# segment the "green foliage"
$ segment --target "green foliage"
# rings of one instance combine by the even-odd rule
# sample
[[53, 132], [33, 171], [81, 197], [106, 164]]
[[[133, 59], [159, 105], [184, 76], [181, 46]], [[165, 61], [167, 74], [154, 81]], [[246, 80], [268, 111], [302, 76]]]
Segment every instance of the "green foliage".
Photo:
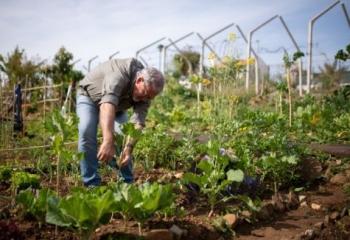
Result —
[[242, 84], [242, 78], [240, 77], [243, 72], [244, 74], [245, 68], [245, 63], [242, 63], [242, 60], [239, 59], [226, 56], [225, 58], [224, 56], [222, 63], [219, 65], [210, 67], [208, 72], [210, 77], [210, 78], [215, 79], [212, 81], [224, 83], [222, 82], [228, 82], [236, 84], [237, 87], [238, 83]]
[[175, 197], [172, 191], [171, 185], [163, 185], [155, 183], [152, 184], [146, 183], [140, 186], [120, 182], [106, 187], [97, 187], [91, 190], [79, 189], [74, 190], [71, 194], [61, 198], [53, 196], [47, 199], [48, 205], [48, 209], [45, 220], [49, 223], [64, 227], [70, 227], [78, 230], [83, 239], [90, 239], [95, 229], [101, 225], [108, 223], [113, 213], [117, 212], [123, 215], [126, 220], [133, 218], [141, 224], [157, 213], [164, 214], [172, 213], [174, 208], [174, 201]]
[[350, 59], [350, 44], [348, 45], [347, 45], [345, 50], [342, 49], [338, 51], [335, 57], [335, 59], [341, 60], [344, 61], [348, 61], [346, 60]]
[[183, 183], [187, 184], [189, 183], [193, 183], [198, 185], [200, 189], [200, 192], [207, 196], [212, 211], [215, 207], [221, 201], [225, 200], [222, 195], [222, 191], [229, 185], [233, 182], [237, 182], [238, 183], [242, 182], [244, 175], [241, 170], [234, 170], [232, 169], [227, 172], [226, 173], [226, 169], [229, 164], [230, 159], [226, 156], [222, 156], [219, 151], [220, 147], [218, 143], [209, 141], [208, 146], [208, 153], [210, 157], [202, 160], [197, 164], [197, 168], [202, 172], [199, 174], [189, 173], [185, 173], [183, 177]]
[[[186, 50], [184, 50], [180, 53], [182, 54], [175, 54], [173, 61], [175, 65], [176, 70], [174, 71], [181, 73], [181, 74], [186, 76], [191, 73], [189, 72], [190, 68], [191, 68], [193, 72], [196, 72], [198, 69], [200, 58], [200, 54], [190, 49]], [[191, 67], [189, 67], [187, 62], [186, 60], [187, 58], [191, 65]], [[185, 58], [183, 57], [184, 55], [185, 57]]]
[[177, 141], [166, 132], [167, 127], [163, 125], [159, 125], [154, 129], [145, 129], [143, 134], [141, 138], [137, 144], [134, 150], [134, 154], [136, 159], [144, 164], [145, 170], [147, 170], [156, 167], [168, 167], [172, 168], [176, 167], [176, 160], [180, 157], [176, 155], [176, 150], [180, 143], [181, 142]]
[[77, 139], [77, 124], [78, 120], [75, 115], [65, 115], [61, 114], [58, 110], [53, 110], [50, 117], [45, 123], [45, 127], [47, 131], [50, 135], [51, 145], [52, 146], [50, 150], [51, 155], [58, 158], [61, 166], [56, 166], [63, 170], [75, 169], [76, 174], [78, 171], [78, 163], [81, 157], [81, 154], [76, 152], [76, 150], [70, 150], [64, 143], [69, 141], [73, 141]]
[[55, 196], [54, 192], [49, 189], [43, 189], [39, 190], [38, 194], [34, 194], [32, 189], [29, 188], [25, 190], [20, 192], [16, 197], [16, 203], [21, 206], [22, 210], [23, 210], [25, 215], [28, 215], [34, 217], [38, 222], [39, 220], [40, 226], [44, 223], [47, 211], [47, 206], [48, 198]]
[[10, 178], [11, 178], [12, 172], [13, 171], [11, 167], [5, 166], [0, 166], [0, 182], [9, 182]]
[[48, 209], [46, 217], [46, 221], [49, 223], [64, 227], [71, 227], [78, 230], [81, 235], [82, 239], [90, 239], [95, 229], [102, 224], [105, 224], [109, 222], [112, 212], [114, 212], [114, 200], [112, 191], [108, 190], [106, 191], [76, 191], [69, 195], [60, 199], [61, 198], [50, 198], [48, 201]]
[[8, 53], [6, 57], [0, 55], [0, 71], [4, 72], [7, 76], [9, 80], [9, 86], [11, 87], [16, 83], [20, 84], [24, 86], [27, 78], [29, 80], [28, 82], [29, 86], [33, 86], [39, 83], [40, 79], [38, 74], [40, 70], [42, 63], [36, 63], [32, 60], [28, 60], [25, 54], [25, 50], [21, 49], [17, 46], [12, 53]]
[[11, 178], [11, 185], [12, 189], [21, 190], [22, 190], [26, 189], [30, 187], [34, 189], [36, 189], [40, 188], [40, 176], [35, 174], [31, 174], [26, 172], [14, 172]]
[[145, 183], [139, 186], [132, 185], [123, 183], [120, 183], [114, 186], [115, 189], [114, 194], [115, 195], [117, 211], [118, 211], [123, 215], [125, 220], [127, 220], [131, 217], [138, 221], [141, 225], [148, 219], [157, 213], [161, 214], [166, 215], [174, 213], [174, 204], [175, 196], [172, 190], [172, 186], [168, 184], [169, 185], [164, 185], [156, 183]]
[[283, 57], [283, 59], [284, 63], [287, 68], [290, 68], [296, 61], [297, 60], [302, 57], [306, 55], [302, 52], [298, 51], [293, 54], [292, 58], [291, 59], [289, 55], [287, 54], [289, 53], [285, 53]]
[[135, 128], [135, 124], [131, 123], [125, 123], [127, 124], [123, 124], [122, 129], [123, 134], [131, 137], [136, 140], [138, 140], [142, 135], [142, 131], [138, 129]]
[[340, 66], [337, 62], [337, 61], [332, 62], [334, 63], [327, 63], [327, 62], [321, 67], [319, 67], [320, 72], [317, 78], [321, 81], [322, 85], [322, 88], [326, 90], [333, 89], [339, 86], [346, 73], [348, 68], [345, 66]]
[[55, 84], [62, 83], [60, 82], [67, 83], [73, 81], [75, 82], [80, 80], [83, 78], [83, 74], [79, 71], [74, 70], [71, 61], [73, 61], [73, 54], [68, 51], [63, 47], [61, 47], [58, 51], [54, 57], [53, 61], [53, 65], [49, 67], [48, 72], [48, 73], [53, 80]]

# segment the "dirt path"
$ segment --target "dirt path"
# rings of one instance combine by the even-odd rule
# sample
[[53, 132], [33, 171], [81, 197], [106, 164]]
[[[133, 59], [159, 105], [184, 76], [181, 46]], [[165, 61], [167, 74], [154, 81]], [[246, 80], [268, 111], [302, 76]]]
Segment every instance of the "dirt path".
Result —
[[[302, 234], [311, 229], [314, 233], [316, 227], [317, 228], [323, 225], [325, 229], [331, 226], [331, 218], [327, 224], [327, 218], [336, 213], [341, 214], [342, 210], [346, 204], [347, 197], [343, 192], [340, 186], [329, 184], [322, 186], [316, 191], [307, 192], [306, 200], [298, 209], [287, 212], [276, 217], [272, 222], [264, 223], [259, 223], [253, 226], [245, 225], [240, 226], [237, 230], [239, 240], [267, 239], [271, 240], [294, 239], [308, 239], [306, 238], [301, 238]], [[319, 238], [315, 237], [310, 239], [329, 239], [327, 238], [320, 238], [320, 235]]]
[[[329, 182], [324, 185], [320, 185], [316, 190], [305, 193], [305, 201], [295, 210], [289, 211], [274, 217], [274, 220], [265, 223], [249, 224], [243, 224], [236, 229], [238, 236], [236, 239], [243, 240], [263, 239], [276, 240], [299, 239], [328, 239], [333, 240], [344, 239], [350, 239], [350, 216], [344, 216], [349, 214], [348, 210], [350, 201], [349, 197], [345, 194], [343, 189], [345, 184], [350, 183], [349, 178], [345, 181], [340, 181], [333, 184]], [[350, 157], [350, 145], [322, 144], [314, 144], [309, 147], [315, 150], [319, 150], [337, 157]], [[344, 171], [349, 171], [349, 169]]]

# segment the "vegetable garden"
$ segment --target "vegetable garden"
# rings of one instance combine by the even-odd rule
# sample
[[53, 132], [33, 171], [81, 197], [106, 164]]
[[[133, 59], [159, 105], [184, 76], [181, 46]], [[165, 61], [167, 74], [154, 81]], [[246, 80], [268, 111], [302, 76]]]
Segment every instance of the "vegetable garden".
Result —
[[[14, 136], [10, 136], [3, 120], [1, 139], [11, 139], [17, 145], [29, 142], [33, 145], [45, 145], [41, 148], [29, 148], [19, 152], [1, 151], [0, 182], [0, 239], [252, 239], [256, 237], [276, 239], [330, 239], [349, 239], [349, 218], [350, 170], [349, 161], [350, 121], [350, 88], [333, 85], [332, 89], [323, 89], [301, 97], [293, 86], [290, 69], [303, 54], [299, 53], [284, 59], [286, 74], [279, 82], [265, 81], [263, 94], [258, 96], [239, 88], [246, 65], [254, 63], [230, 57], [225, 58], [222, 63], [211, 65], [203, 76], [192, 74], [186, 75], [193, 87], [188, 89], [179, 84], [178, 74], [168, 73], [166, 89], [153, 103], [148, 115], [147, 128], [141, 133], [130, 124], [124, 124], [123, 133], [139, 139], [134, 152], [136, 180], [134, 184], [125, 184], [117, 178], [117, 168], [101, 164], [100, 173], [103, 179], [102, 187], [84, 188], [80, 179], [79, 164], [80, 154], [76, 151], [77, 129], [77, 120], [74, 113], [60, 111], [59, 104], [33, 105], [31, 110], [25, 112], [25, 119], [40, 118], [44, 121], [28, 121], [23, 131]], [[310, 219], [308, 223], [292, 227], [293, 231], [272, 237], [268, 232], [261, 233], [258, 229], [265, 229], [297, 211], [305, 213], [300, 219]], [[62, 93], [68, 88], [67, 81], [54, 93], [62, 104]], [[349, 45], [347, 50], [340, 51], [337, 57], [343, 61], [349, 60]], [[53, 67], [49, 72], [54, 80], [59, 71]], [[32, 101], [41, 93], [33, 93], [24, 98]], [[323, 201], [325, 196], [338, 196], [329, 203]], [[123, 142], [122, 136], [116, 136], [116, 141]]]

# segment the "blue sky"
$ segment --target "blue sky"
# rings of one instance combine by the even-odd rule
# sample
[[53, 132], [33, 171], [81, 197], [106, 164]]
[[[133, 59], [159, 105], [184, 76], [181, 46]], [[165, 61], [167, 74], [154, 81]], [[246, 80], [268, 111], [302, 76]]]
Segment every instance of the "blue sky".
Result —
[[[13, 50], [17, 45], [25, 50], [29, 58], [34, 57], [51, 60], [61, 45], [66, 47], [77, 58], [82, 60], [76, 65], [80, 68], [87, 65], [88, 59], [96, 55], [100, 56], [93, 65], [108, 59], [110, 55], [116, 51], [120, 51], [119, 57], [127, 57], [134, 56], [136, 50], [162, 37], [168, 37], [175, 39], [189, 32], [194, 31], [206, 36], [227, 25], [232, 22], [238, 23], [246, 34], [262, 22], [277, 14], [283, 17], [295, 38], [304, 51], [307, 44], [307, 34], [308, 20], [334, 2], [333, 0], [221, 0], [214, 1], [204, 0], [179, 0], [175, 1], [165, 0], [113, 0], [52, 0], [48, 1], [40, 0], [0, 0], [1, 5], [0, 12], [0, 54], [5, 54]], [[315, 43], [315, 61], [321, 61], [331, 57], [339, 49], [350, 43], [350, 31], [341, 8], [340, 4], [316, 22], [314, 35]], [[274, 21], [254, 35], [253, 44], [260, 52], [265, 62], [273, 64], [278, 63], [282, 58], [283, 52], [278, 52], [274, 54], [267, 53], [284, 46], [288, 51], [294, 51], [291, 43], [283, 29], [280, 22]], [[213, 39], [211, 43], [218, 49], [230, 31], [237, 32], [232, 28]], [[244, 44], [238, 40], [234, 50], [242, 57], [246, 54]], [[195, 49], [199, 46], [198, 38], [192, 37], [179, 46], [193, 45]], [[144, 58], [152, 62], [157, 49], [153, 48], [146, 52]], [[350, 0], [341, 0], [345, 4], [350, 14]]]

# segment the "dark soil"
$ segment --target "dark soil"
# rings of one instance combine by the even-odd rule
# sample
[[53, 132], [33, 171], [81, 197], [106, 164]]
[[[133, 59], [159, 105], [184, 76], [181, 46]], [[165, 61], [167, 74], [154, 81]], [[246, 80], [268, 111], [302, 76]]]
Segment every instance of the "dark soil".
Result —
[[[331, 184], [328, 178], [325, 182], [320, 181], [308, 190], [298, 194], [305, 196], [305, 201], [294, 210], [290, 209], [278, 213], [274, 212], [268, 218], [259, 220], [253, 219], [251, 224], [241, 219], [234, 229], [236, 237], [231, 234], [221, 234], [211, 226], [215, 218], [225, 213], [219, 210], [224, 208], [220, 205], [217, 211], [208, 219], [209, 208], [206, 200], [198, 197], [179, 193], [179, 204], [185, 208], [185, 216], [166, 219], [154, 218], [145, 224], [142, 232], [146, 233], [153, 229], [168, 229], [175, 224], [182, 229], [187, 231], [187, 235], [180, 239], [238, 239], [242, 240], [259, 239], [277, 240], [288, 239], [350, 239], [350, 218], [348, 210], [350, 206], [349, 196], [344, 193], [344, 184]], [[0, 239], [55, 239], [78, 239], [77, 235], [71, 230], [60, 228], [56, 231], [55, 226], [45, 224], [40, 228], [36, 221], [19, 217], [17, 210], [11, 203], [11, 191], [8, 184], [2, 183], [0, 187]], [[138, 239], [138, 226], [135, 221], [130, 221], [125, 224], [119, 215], [114, 217], [111, 222], [97, 229], [93, 239]], [[156, 169], [146, 173], [141, 169], [136, 169], [135, 174], [136, 183], [147, 181], [176, 182], [181, 178], [181, 173], [164, 169]], [[68, 178], [63, 178], [60, 187], [60, 194], [66, 194], [73, 185]], [[45, 178], [41, 185], [55, 188], [56, 184], [54, 179], [51, 183]], [[343, 161], [344, 167], [340, 169], [344, 172], [349, 171], [350, 167]], [[103, 182], [108, 182], [116, 176], [106, 176]], [[234, 203], [227, 203], [233, 207]], [[331, 161], [336, 162], [337, 158]]]

